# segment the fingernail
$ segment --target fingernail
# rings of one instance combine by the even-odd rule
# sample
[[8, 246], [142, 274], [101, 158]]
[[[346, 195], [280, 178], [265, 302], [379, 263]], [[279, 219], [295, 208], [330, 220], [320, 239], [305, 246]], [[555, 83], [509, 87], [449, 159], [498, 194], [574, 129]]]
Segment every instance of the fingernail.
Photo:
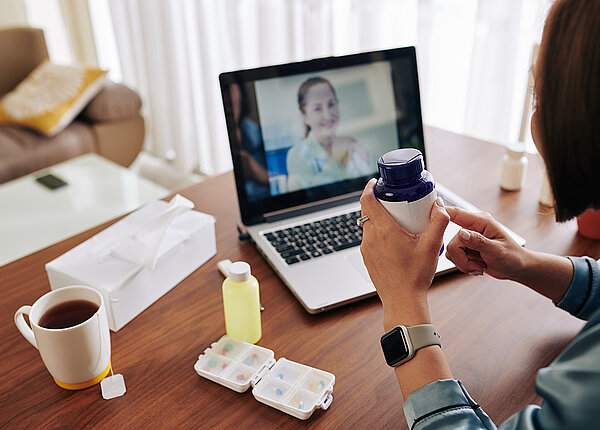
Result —
[[436, 199], [436, 204], [440, 207], [444, 207], [445, 205], [442, 197], [440, 196], [439, 195]]
[[460, 236], [463, 240], [467, 241], [470, 239], [471, 235], [467, 230], [461, 229], [459, 233]]
[[475, 276], [479, 276], [483, 275], [483, 272], [477, 271], [472, 271], [467, 273], [470, 275]]
[[369, 183], [373, 183], [378, 179], [375, 178], [371, 178], [368, 183], [371, 184]]

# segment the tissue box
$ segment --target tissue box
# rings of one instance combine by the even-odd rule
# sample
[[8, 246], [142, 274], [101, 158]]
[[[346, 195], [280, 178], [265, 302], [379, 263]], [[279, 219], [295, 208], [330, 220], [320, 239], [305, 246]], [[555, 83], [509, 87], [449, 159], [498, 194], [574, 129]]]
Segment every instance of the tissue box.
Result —
[[215, 220], [212, 216], [188, 209], [194, 206], [189, 200], [177, 195], [170, 203], [154, 200], [46, 265], [46, 269], [52, 289], [78, 284], [94, 287], [103, 295], [107, 310], [110, 329], [116, 332], [181, 281], [216, 253]]

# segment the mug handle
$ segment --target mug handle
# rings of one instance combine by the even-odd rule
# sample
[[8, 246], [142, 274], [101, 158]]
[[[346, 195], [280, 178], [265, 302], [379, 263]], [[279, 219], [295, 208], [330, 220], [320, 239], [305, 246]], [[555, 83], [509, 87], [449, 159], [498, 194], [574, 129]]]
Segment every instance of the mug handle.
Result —
[[26, 305], [18, 309], [14, 316], [14, 321], [17, 327], [20, 332], [25, 338], [28, 341], [37, 349], [38, 348], [36, 340], [33, 332], [30, 327], [26, 322], [23, 315], [29, 315], [31, 310], [31, 306]]

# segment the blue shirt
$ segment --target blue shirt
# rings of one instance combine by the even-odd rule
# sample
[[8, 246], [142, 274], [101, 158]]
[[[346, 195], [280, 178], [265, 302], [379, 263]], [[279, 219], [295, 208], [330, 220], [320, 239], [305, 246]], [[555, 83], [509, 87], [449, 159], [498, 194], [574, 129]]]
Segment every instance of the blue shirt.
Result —
[[[588, 257], [568, 257], [574, 265], [574, 277], [564, 298], [556, 305], [577, 317], [589, 321], [582, 330], [548, 367], [539, 370], [536, 379], [536, 391], [543, 399], [542, 406], [529, 405], [511, 417], [500, 426], [500, 430], [536, 430], [581, 429], [590, 430], [600, 428], [600, 260], [596, 261]], [[447, 379], [433, 382], [410, 394], [404, 405], [404, 411], [409, 427], [414, 430], [435, 429], [496, 429], [496, 426], [482, 409], [470, 396], [460, 380]]]
[[[374, 164], [364, 159], [353, 147], [359, 144], [351, 138], [338, 137], [347, 143], [340, 144], [346, 149], [341, 150], [347, 157], [347, 161], [343, 163], [340, 159], [329, 154], [311, 133], [307, 138], [295, 144], [288, 152], [286, 160], [288, 173], [288, 192], [336, 182], [347, 179], [368, 175], [374, 173]], [[367, 149], [362, 146], [363, 151]]]

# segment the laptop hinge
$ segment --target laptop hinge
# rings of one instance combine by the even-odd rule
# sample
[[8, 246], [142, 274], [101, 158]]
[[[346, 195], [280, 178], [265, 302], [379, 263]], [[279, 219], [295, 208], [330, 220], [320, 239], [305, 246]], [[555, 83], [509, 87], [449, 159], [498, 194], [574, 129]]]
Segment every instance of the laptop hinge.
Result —
[[314, 212], [319, 210], [323, 210], [342, 205], [355, 202], [359, 200], [362, 191], [356, 192], [342, 196], [321, 200], [318, 202], [297, 206], [291, 209], [282, 210], [264, 214], [263, 218], [265, 222], [274, 222]]

